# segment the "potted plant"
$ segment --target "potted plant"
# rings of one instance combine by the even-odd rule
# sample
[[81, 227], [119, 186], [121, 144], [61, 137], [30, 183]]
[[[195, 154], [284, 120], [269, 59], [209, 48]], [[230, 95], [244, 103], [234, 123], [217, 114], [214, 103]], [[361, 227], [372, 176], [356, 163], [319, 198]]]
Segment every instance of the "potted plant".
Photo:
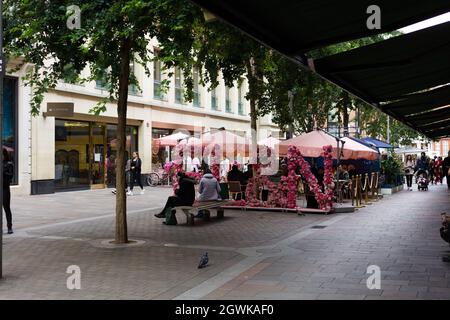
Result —
[[381, 163], [383, 178], [384, 176], [383, 182], [381, 185], [381, 194], [391, 194], [399, 191], [403, 189], [403, 166], [401, 160], [397, 158], [395, 154], [391, 151], [387, 156]]

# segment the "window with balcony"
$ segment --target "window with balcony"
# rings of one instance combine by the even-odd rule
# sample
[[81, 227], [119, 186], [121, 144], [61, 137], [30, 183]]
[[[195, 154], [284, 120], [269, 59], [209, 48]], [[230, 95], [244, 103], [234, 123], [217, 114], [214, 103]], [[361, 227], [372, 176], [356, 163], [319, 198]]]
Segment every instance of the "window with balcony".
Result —
[[225, 106], [226, 112], [231, 113], [232, 113], [231, 103], [230, 96], [230, 89], [227, 85], [225, 88]]

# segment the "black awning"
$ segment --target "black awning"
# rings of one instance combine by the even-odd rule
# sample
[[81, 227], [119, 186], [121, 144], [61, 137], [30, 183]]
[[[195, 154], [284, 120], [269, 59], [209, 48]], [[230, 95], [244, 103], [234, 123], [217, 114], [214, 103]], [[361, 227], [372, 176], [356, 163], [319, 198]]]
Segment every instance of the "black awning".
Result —
[[314, 64], [316, 71], [332, 81], [347, 88], [352, 92], [358, 92], [370, 102], [390, 101], [401, 98], [408, 94], [450, 83], [450, 22], [432, 27], [345, 52], [316, 60]]
[[442, 120], [438, 122], [430, 123], [422, 125], [417, 125], [422, 131], [427, 132], [432, 131], [438, 129], [445, 128], [450, 126], [450, 120], [448, 117], [447, 119], [442, 121]]
[[[438, 110], [432, 111], [434, 109], [445, 106], [450, 105], [450, 85], [446, 85], [435, 89], [408, 96], [405, 98], [398, 101], [380, 106], [383, 111], [391, 111], [402, 116], [409, 116], [409, 120], [435, 115], [442, 113]], [[422, 112], [428, 112], [425, 114]]]
[[[287, 55], [293, 56], [312, 49], [350, 40], [395, 30], [432, 17], [450, 11], [450, 0], [444, 0], [347, 0], [343, 1], [331, 0], [285, 0], [281, 1], [267, 0], [192, 0], [197, 4], [244, 31], [258, 40]], [[381, 10], [381, 29], [370, 30], [367, 26], [368, 13], [367, 8], [374, 4], [379, 6]]]
[[444, 137], [449, 135], [450, 133], [450, 127], [448, 128], [447, 128], [436, 130], [431, 131], [427, 133], [427, 136], [434, 139]]
[[450, 105], [433, 111], [411, 116], [406, 117], [405, 120], [419, 125], [424, 124], [435, 122], [440, 120], [445, 119], [450, 116]]
[[[260, 41], [315, 72], [363, 100], [379, 108], [386, 113], [430, 137], [442, 136], [450, 133], [449, 129], [433, 127], [432, 131], [424, 131], [419, 127], [443, 119], [442, 114], [434, 109], [448, 105], [448, 86], [450, 82], [450, 22], [383, 41], [353, 50], [307, 62], [304, 53], [312, 49], [394, 30], [450, 11], [450, 0], [379, 0], [375, 2], [368, 0], [290, 0], [282, 1], [266, 0], [262, 1], [252, 0], [241, 1], [233, 0], [191, 0]], [[366, 9], [374, 3], [381, 8], [381, 30], [369, 30], [366, 25], [367, 16]], [[447, 85], [446, 89], [432, 89]]]

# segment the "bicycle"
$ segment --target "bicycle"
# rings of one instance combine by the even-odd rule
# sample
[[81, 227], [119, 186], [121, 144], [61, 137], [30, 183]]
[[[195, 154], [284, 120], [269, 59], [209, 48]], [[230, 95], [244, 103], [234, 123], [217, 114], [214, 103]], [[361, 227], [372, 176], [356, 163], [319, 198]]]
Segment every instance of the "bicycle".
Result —
[[146, 178], [146, 182], [148, 185], [153, 187], [164, 184], [167, 182], [167, 185], [170, 185], [171, 180], [169, 175], [163, 170], [157, 170], [159, 171], [154, 171], [149, 174]]

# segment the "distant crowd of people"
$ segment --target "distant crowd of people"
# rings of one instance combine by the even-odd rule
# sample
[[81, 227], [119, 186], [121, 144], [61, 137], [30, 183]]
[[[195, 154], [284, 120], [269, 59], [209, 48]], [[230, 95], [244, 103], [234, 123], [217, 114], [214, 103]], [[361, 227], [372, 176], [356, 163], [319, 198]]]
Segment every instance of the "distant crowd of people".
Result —
[[430, 183], [434, 184], [443, 183], [443, 179], [445, 178], [449, 190], [450, 188], [450, 178], [449, 180], [450, 172], [450, 150], [448, 156], [443, 159], [441, 156], [434, 156], [434, 158], [429, 158], [424, 152], [416, 159], [411, 155], [407, 155], [404, 165], [404, 169], [407, 183], [408, 190], [412, 190], [413, 177], [425, 173]]

